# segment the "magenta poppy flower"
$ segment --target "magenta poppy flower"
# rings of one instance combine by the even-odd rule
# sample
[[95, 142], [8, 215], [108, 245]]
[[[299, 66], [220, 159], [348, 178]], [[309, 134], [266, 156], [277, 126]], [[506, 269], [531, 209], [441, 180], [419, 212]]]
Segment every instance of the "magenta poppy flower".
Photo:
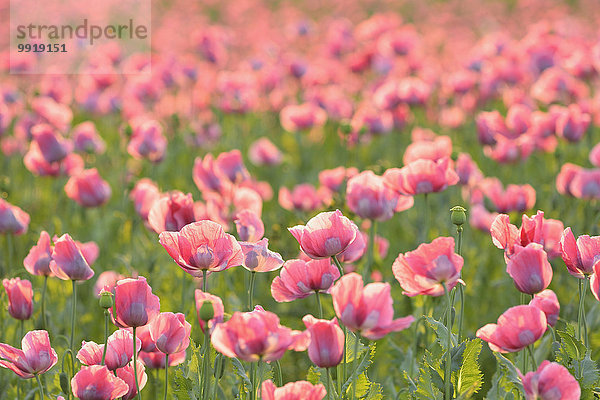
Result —
[[8, 234], [21, 235], [27, 232], [30, 220], [30, 216], [20, 208], [9, 203], [0, 197], [0, 233]]
[[261, 137], [250, 145], [248, 152], [248, 156], [250, 160], [254, 165], [261, 166], [265, 165], [270, 166], [274, 166], [279, 165], [282, 161], [283, 156], [280, 150], [266, 137]]
[[101, 178], [96, 168], [91, 168], [93, 169], [84, 170], [77, 174], [70, 177], [66, 184], [64, 189], [68, 197], [84, 207], [97, 207], [107, 202], [111, 195], [111, 190], [109, 184]]
[[532, 295], [538, 293], [547, 288], [552, 279], [553, 273], [552, 268], [547, 258], [547, 255], [542, 246], [536, 243], [531, 243], [526, 246], [515, 245], [513, 254], [507, 262], [507, 273], [513, 278], [516, 288], [523, 293]]
[[19, 277], [11, 279], [4, 279], [2, 282], [8, 298], [8, 311], [10, 316], [18, 320], [26, 320], [31, 317], [33, 310], [33, 292], [31, 282], [27, 280], [21, 280]]
[[11, 370], [24, 379], [29, 379], [38, 374], [43, 374], [55, 365], [58, 360], [57, 354], [50, 344], [48, 332], [43, 330], [34, 330], [26, 333], [21, 342], [22, 346], [21, 350], [0, 342], [0, 359], [0, 366]]
[[330, 259], [324, 259], [304, 261], [305, 260], [289, 260], [285, 262], [279, 276], [274, 278], [271, 287], [271, 293], [274, 299], [278, 302], [289, 302], [298, 299], [307, 297], [317, 292], [323, 292], [327, 294], [335, 281], [340, 277], [340, 273], [336, 266], [332, 264]]
[[376, 175], [371, 171], [364, 171], [359, 174], [354, 176], [348, 180], [346, 195], [347, 202], [349, 209], [362, 218], [381, 221], [389, 220], [393, 215], [395, 211], [402, 211], [412, 207], [414, 202], [412, 197], [398, 195], [384, 184], [384, 178]]
[[262, 400], [295, 400], [299, 399], [306, 400], [323, 400], [327, 394], [324, 384], [318, 384], [314, 385], [306, 381], [302, 381], [290, 382], [279, 388], [276, 387], [271, 379], [263, 381], [261, 388], [261, 392]]
[[54, 237], [54, 248], [52, 254], [52, 259], [49, 265], [53, 274], [60, 279], [65, 280], [84, 281], [93, 277], [94, 272], [90, 267], [77, 243], [73, 240], [69, 234], [64, 234], [59, 238]]
[[70, 152], [70, 145], [66, 139], [65, 139], [47, 124], [40, 124], [34, 126], [31, 130], [32, 135], [44, 159], [48, 163], [52, 163], [62, 161]]
[[31, 275], [51, 276], [52, 273], [49, 267], [52, 256], [53, 247], [50, 243], [50, 236], [46, 231], [42, 231], [38, 240], [37, 244], [32, 247], [23, 262], [25, 268]]
[[569, 372], [567, 368], [555, 362], [544, 360], [540, 365], [537, 370], [529, 372], [524, 376], [519, 372], [523, 385], [526, 400], [555, 400], [559, 399], [564, 400], [578, 400], [581, 396], [581, 390], [578, 382]]
[[195, 294], [195, 300], [196, 308], [198, 315], [199, 324], [202, 331], [205, 332], [205, 321], [202, 320], [199, 313], [202, 306], [205, 302], [210, 303], [213, 309], [213, 318], [208, 321], [208, 326], [210, 331], [214, 330], [215, 325], [223, 321], [224, 315], [224, 308], [223, 303], [220, 297], [211, 294], [203, 291], [199, 289], [196, 289]]
[[267, 248], [268, 244], [268, 238], [264, 238], [255, 243], [243, 242], [240, 243], [243, 255], [243, 260], [241, 265], [248, 270], [252, 272], [269, 272], [277, 270], [283, 265], [284, 261], [279, 253], [271, 251]]
[[347, 328], [354, 332], [359, 331], [361, 335], [370, 340], [377, 340], [392, 332], [400, 331], [409, 327], [414, 320], [411, 315], [403, 318], [393, 319], [393, 301], [390, 293], [392, 289], [388, 283], [373, 283], [363, 286], [362, 277], [356, 273], [350, 273], [341, 277], [331, 290], [334, 308], [337, 316]]
[[83, 367], [71, 380], [71, 388], [75, 396], [81, 400], [113, 400], [123, 396], [128, 393], [129, 387], [125, 381], [115, 376], [108, 370], [106, 366], [96, 365]]
[[263, 236], [265, 231], [264, 229], [264, 225], [260, 217], [255, 213], [249, 210], [244, 210], [237, 213], [235, 223], [239, 239], [245, 242], [258, 242]]
[[230, 320], [216, 325], [211, 337], [212, 344], [215, 349], [228, 357], [235, 357], [248, 362], [256, 362], [260, 360], [267, 362], [278, 360], [282, 357], [286, 350], [291, 349], [298, 351], [304, 351], [308, 344], [304, 345], [305, 341], [301, 334], [279, 324], [279, 319], [276, 314], [266, 311], [257, 305], [253, 312], [235, 312]]
[[309, 220], [306, 226], [298, 225], [288, 229], [299, 243], [303, 252], [313, 259], [327, 258], [341, 253], [348, 247], [359, 233], [358, 227], [350, 220], [342, 215], [341, 211], [337, 210], [332, 212], [323, 212]]
[[529, 303], [529, 305], [537, 307], [545, 313], [547, 321], [550, 326], [554, 326], [559, 318], [560, 306], [556, 295], [551, 289], [546, 289], [534, 295], [533, 299]]
[[225, 233], [222, 226], [212, 221], [204, 220], [189, 224], [183, 227], [180, 232], [164, 232], [160, 234], [159, 241], [169, 254], [182, 269], [193, 276], [200, 277], [204, 271], [218, 272], [242, 264], [244, 259], [241, 246], [232, 235]]
[[569, 226], [564, 231], [560, 240], [560, 245], [562, 258], [566, 265], [569, 273], [574, 276], [581, 279], [592, 274], [594, 266], [600, 259], [600, 236], [581, 235], [576, 240]]
[[101, 154], [105, 151], [106, 145], [102, 138], [100, 136], [93, 122], [89, 121], [85, 121], [74, 127], [72, 133], [75, 151], [85, 153]]
[[[136, 384], [135, 377], [135, 370], [133, 366], [133, 360], [132, 362], [123, 367], [116, 370], [116, 376], [124, 381], [128, 386], [128, 392], [121, 397], [122, 400], [131, 400], [135, 398], [138, 394]], [[143, 390], [147, 383], [148, 377], [145, 371], [145, 365], [141, 360], [137, 360], [136, 368], [137, 370], [137, 381], [140, 391]]]
[[154, 295], [151, 288], [147, 283], [145, 278], [141, 276], [135, 279], [131, 278], [123, 279], [118, 282], [115, 288], [114, 305], [112, 312], [115, 322], [120, 327], [138, 327], [143, 326], [151, 322], [159, 314], [160, 304], [158, 296]]
[[162, 127], [157, 121], [151, 120], [147, 120], [134, 127], [132, 136], [127, 147], [128, 154], [137, 159], [141, 159], [145, 158], [154, 163], [158, 163], [161, 162], [165, 155], [167, 144], [167, 140], [163, 133]]
[[150, 210], [154, 204], [160, 197], [160, 192], [157, 185], [152, 180], [145, 178], [138, 181], [130, 194], [130, 197], [134, 204], [135, 210], [145, 222], [148, 220]]
[[179, 231], [186, 225], [198, 220], [193, 199], [191, 194], [185, 194], [179, 191], [173, 191], [163, 195], [153, 203], [148, 214], [148, 223], [153, 230], [159, 234], [165, 231]]
[[476, 332], [476, 336], [487, 342], [492, 351], [504, 353], [510, 353], [519, 351], [532, 344], [543, 336], [547, 328], [547, 321], [545, 313], [537, 307], [529, 305], [521, 305], [507, 309], [498, 319], [497, 324], [488, 324], [481, 328]]
[[329, 368], [338, 365], [341, 361], [343, 357], [344, 345], [344, 334], [338, 323], [336, 317], [331, 320], [318, 319], [310, 315], [305, 315], [302, 320], [310, 334], [310, 343], [308, 347], [308, 354], [311, 361], [320, 368]]
[[436, 297], [444, 294], [443, 283], [445, 283], [447, 291], [451, 291], [457, 283], [461, 283], [460, 274], [464, 261], [462, 257], [454, 252], [455, 245], [453, 237], [440, 237], [435, 239], [430, 243], [423, 243], [415, 250], [399, 255], [393, 264], [392, 268], [394, 275], [404, 290], [403, 294], [411, 297], [422, 294]]
[[158, 315], [150, 325], [150, 335], [158, 350], [166, 354], [171, 354], [178, 353], [185, 350], [189, 346], [190, 342], [191, 325], [185, 319], [184, 314], [178, 313], [177, 314], [166, 312]]
[[388, 187], [402, 195], [409, 196], [425, 193], [439, 192], [450, 186], [455, 185], [459, 180], [458, 176], [451, 165], [451, 160], [448, 158], [444, 158], [435, 162], [430, 160], [422, 159], [417, 160], [401, 168], [393, 168], [386, 170], [383, 176], [385, 182]]
[[325, 124], [327, 117], [327, 113], [321, 108], [311, 103], [306, 103], [299, 105], [289, 105], [283, 108], [280, 113], [280, 119], [282, 127], [289, 132], [293, 132], [310, 129], [314, 127], [319, 127]]

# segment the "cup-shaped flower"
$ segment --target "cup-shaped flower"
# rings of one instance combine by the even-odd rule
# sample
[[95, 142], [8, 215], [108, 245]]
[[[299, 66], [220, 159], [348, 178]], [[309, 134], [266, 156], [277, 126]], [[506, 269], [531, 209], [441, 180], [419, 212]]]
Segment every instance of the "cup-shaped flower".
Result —
[[155, 343], [157, 349], [166, 354], [171, 354], [178, 353], [185, 350], [189, 346], [190, 342], [191, 324], [186, 321], [184, 314], [178, 313], [165, 312], [158, 315], [150, 325], [150, 334], [152, 339]]
[[59, 238], [54, 238], [54, 248], [52, 254], [52, 259], [49, 265], [53, 274], [60, 279], [65, 280], [71, 280], [80, 281], [87, 280], [93, 277], [94, 272], [90, 267], [80, 248], [69, 234], [64, 234]]
[[19, 235], [26, 233], [30, 222], [30, 216], [20, 208], [9, 203], [3, 199], [0, 199], [0, 234], [6, 234], [4, 233]]
[[590, 278], [590, 286], [592, 293], [597, 300], [600, 301], [600, 263], [595, 263], [593, 269], [593, 273]]
[[348, 246], [343, 252], [336, 256], [336, 257], [340, 263], [352, 263], [358, 260], [365, 254], [367, 250], [367, 246], [368, 236], [365, 234], [359, 231], [355, 238]]
[[37, 244], [32, 247], [23, 262], [25, 268], [31, 275], [51, 276], [52, 274], [49, 266], [52, 256], [53, 247], [50, 243], [50, 236], [46, 231], [42, 231], [38, 240]]
[[279, 360], [288, 349], [293, 349], [300, 352], [306, 349], [300, 339], [301, 333], [293, 331], [289, 328], [280, 325], [278, 316], [271, 312], [266, 311], [257, 305], [253, 312], [235, 312], [230, 320], [216, 325], [211, 337], [212, 344], [216, 350], [228, 357], [235, 357], [248, 362], [256, 362], [260, 360], [267, 362]]
[[0, 343], [0, 366], [11, 370], [16, 373], [19, 377], [26, 379], [33, 378], [35, 375], [44, 373], [54, 366], [58, 360], [55, 350], [51, 347], [48, 332], [43, 330], [35, 330], [26, 333], [22, 340], [21, 345], [22, 349], [18, 349], [6, 344]]
[[261, 390], [262, 400], [323, 400], [327, 394], [325, 387], [323, 384], [314, 385], [306, 381], [302, 381], [290, 382], [279, 388], [276, 387], [272, 380], [267, 380], [262, 383]]
[[294, 259], [285, 262], [279, 276], [274, 278], [271, 287], [271, 293], [274, 299], [278, 302], [288, 302], [307, 297], [316, 292], [328, 292], [336, 280], [340, 277], [340, 273], [336, 266], [332, 264], [331, 259], [325, 259], [305, 261], [300, 259]]
[[239, 239], [246, 242], [257, 242], [264, 236], [264, 225], [260, 217], [255, 213], [249, 210], [244, 210], [236, 214], [235, 223]]
[[[107, 345], [105, 363], [108, 369], [112, 371], [125, 366], [130, 362], [133, 356], [133, 349], [132, 345], [133, 341], [133, 333], [126, 329], [119, 329], [108, 337], [106, 347]], [[136, 351], [140, 351], [142, 343], [140, 339], [136, 337]]]
[[266, 137], [261, 137], [250, 145], [248, 152], [248, 156], [251, 162], [255, 165], [260, 166], [264, 165], [271, 166], [279, 165], [283, 158], [281, 151]]
[[185, 194], [178, 191], [174, 191], [163, 195], [158, 199], [154, 201], [148, 213], [148, 224], [156, 233], [160, 233], [164, 231], [179, 231], [186, 225], [194, 222], [199, 219], [196, 214], [194, 202], [191, 194]]
[[545, 313], [537, 307], [529, 305], [521, 305], [507, 309], [498, 319], [497, 324], [490, 323], [482, 327], [476, 332], [476, 336], [487, 342], [492, 351], [503, 353], [510, 353], [519, 351], [532, 344], [540, 338], [545, 332], [547, 328], [547, 321]]
[[114, 306], [112, 310], [113, 316], [116, 324], [121, 327], [138, 327], [143, 326], [149, 323], [159, 314], [160, 304], [158, 296], [154, 295], [151, 288], [144, 277], [141, 276], [137, 278], [129, 278], [118, 281], [115, 289]]
[[593, 273], [593, 267], [600, 259], [600, 236], [581, 235], [576, 240], [569, 226], [564, 231], [560, 240], [560, 245], [562, 258], [565, 263], [570, 274], [578, 278], [582, 279]]
[[153, 205], [160, 197], [160, 192], [158, 186], [152, 180], [145, 178], [138, 181], [130, 194], [130, 197], [134, 204], [135, 210], [145, 222], [148, 220], [149, 213]]
[[412, 197], [406, 196], [400, 196], [384, 184], [384, 178], [375, 174], [371, 171], [363, 171], [348, 180], [346, 192], [347, 204], [351, 211], [362, 218], [374, 220], [385, 221], [393, 217], [395, 211], [401, 211], [412, 207], [414, 201]]
[[93, 168], [82, 171], [76, 175], [71, 176], [64, 187], [67, 196], [83, 207], [97, 207], [107, 202], [111, 195], [111, 189], [108, 183], [101, 178], [96, 168]]
[[11, 316], [12, 317], [18, 320], [26, 320], [31, 317], [33, 310], [33, 292], [31, 282], [27, 280], [21, 280], [19, 277], [11, 279], [4, 279], [2, 283], [7, 294], [8, 298], [8, 311]]
[[[138, 354], [138, 359], [143, 362], [146, 367], [152, 369], [157, 369], [164, 370], [165, 366], [166, 358], [166, 354], [156, 350], [148, 352], [142, 351]], [[169, 366], [176, 366], [184, 362], [186, 358], [186, 352], [185, 350], [181, 352], [169, 355]]]
[[152, 120], [146, 120], [135, 127], [130, 141], [127, 147], [127, 151], [133, 158], [140, 159], [144, 158], [154, 163], [159, 163], [164, 158], [167, 146], [167, 139], [163, 134], [162, 126], [156, 121]]
[[75, 397], [81, 400], [113, 400], [123, 396], [128, 393], [129, 387], [126, 382], [120, 378], [113, 375], [106, 366], [96, 365], [91, 366], [82, 367], [80, 371], [71, 379], [71, 388]]
[[537, 370], [529, 372], [524, 376], [520, 374], [523, 384], [526, 400], [578, 400], [581, 396], [581, 390], [578, 382], [563, 365], [545, 360], [540, 365]]
[[236, 239], [231, 235], [226, 233], [220, 224], [207, 220], [203, 220], [186, 225], [178, 232], [162, 232], [159, 237], [159, 241], [169, 254], [182, 269], [193, 276], [200, 277], [204, 271], [221, 271], [231, 267], [241, 265], [243, 261], [242, 249]]
[[391, 295], [391, 286], [387, 283], [371, 283], [364, 286], [362, 278], [358, 273], [350, 273], [341, 277], [331, 290], [335, 312], [337, 316], [347, 328], [355, 332], [359, 331], [362, 336], [371, 340], [377, 340], [394, 331], [400, 331], [409, 327], [414, 320], [412, 316], [394, 319], [393, 301]]
[[385, 184], [393, 190], [402, 195], [409, 196], [426, 193], [439, 192], [450, 186], [457, 184], [460, 179], [452, 167], [450, 158], [446, 157], [437, 161], [423, 159], [419, 159], [410, 163], [402, 168], [393, 168], [386, 170], [383, 176]]
[[256, 243], [245, 242], [241, 242], [240, 245], [242, 249], [243, 257], [242, 266], [252, 272], [270, 272], [279, 269], [284, 263], [284, 262], [280, 254], [272, 251], [267, 248], [268, 244], [268, 238], [264, 238]]
[[529, 303], [529, 305], [537, 307], [545, 313], [547, 319], [548, 325], [553, 326], [555, 325], [559, 317], [560, 308], [560, 304], [556, 295], [553, 291], [549, 289], [545, 289], [539, 293], [535, 294], [533, 298]]
[[444, 294], [443, 283], [448, 291], [453, 290], [457, 283], [461, 283], [460, 274], [464, 261], [462, 257], [454, 252], [454, 239], [450, 237], [440, 237], [435, 239], [430, 243], [423, 243], [415, 250], [399, 255], [393, 264], [392, 268], [394, 275], [404, 290], [404, 294], [411, 297], [418, 295], [440, 296]]
[[77, 353], [76, 357], [82, 364], [87, 366], [96, 365], [102, 365], [102, 360], [104, 345], [100, 345], [92, 341], [88, 342], [82, 340], [82, 345], [81, 349]]
[[199, 313], [202, 306], [206, 302], [210, 303], [213, 309], [213, 318], [208, 321], [209, 329], [212, 332], [216, 324], [217, 324], [223, 321], [224, 313], [224, 307], [221, 298], [219, 297], [203, 291], [199, 289], [196, 289], [195, 294], [195, 300], [199, 323], [202, 331], [205, 332], [205, 321], [201, 317]]
[[514, 253], [507, 263], [507, 273], [513, 278], [516, 288], [523, 293], [532, 295], [546, 289], [552, 280], [553, 272], [542, 245], [535, 243], [531, 243], [526, 246], [515, 245], [514, 249]]
[[302, 319], [310, 335], [310, 343], [308, 347], [308, 354], [311, 361], [319, 367], [324, 368], [332, 367], [338, 365], [342, 360], [344, 348], [344, 334], [342, 330], [339, 326], [336, 317], [331, 320], [317, 319], [311, 315], [307, 315]]
[[[137, 396], [137, 392], [136, 383], [134, 379], [135, 374], [134, 372], [133, 361], [128, 364], [122, 368], [116, 369], [116, 376], [121, 379], [127, 384], [129, 388], [128, 392], [121, 397], [122, 400], [129, 400], [133, 399]], [[145, 371], [145, 366], [142, 361], [138, 360], [137, 363], [137, 380], [140, 391], [144, 388], [147, 382], [148, 377]]]
[[342, 215], [341, 211], [336, 210], [332, 212], [323, 212], [309, 220], [306, 226], [298, 225], [288, 229], [299, 243], [303, 252], [313, 259], [327, 258], [341, 253], [348, 247], [359, 233], [358, 227], [350, 220]]

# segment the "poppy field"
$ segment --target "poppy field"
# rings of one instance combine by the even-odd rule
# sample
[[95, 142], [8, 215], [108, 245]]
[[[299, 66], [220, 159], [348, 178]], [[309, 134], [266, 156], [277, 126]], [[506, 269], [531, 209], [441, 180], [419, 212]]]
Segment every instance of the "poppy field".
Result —
[[[27, 399], [361, 400], [392, 399], [600, 399], [600, 8], [595, 0], [301, 1], [152, 1], [151, 48], [147, 53], [126, 51], [117, 39], [94, 46], [92, 55], [71, 71], [38, 72], [44, 56], [24, 50], [9, 56], [9, 39], [0, 39], [0, 347], [0, 400]], [[103, 13], [118, 1], [95, 3], [90, 12]], [[0, 1], [0, 20], [8, 24], [8, 1]]]

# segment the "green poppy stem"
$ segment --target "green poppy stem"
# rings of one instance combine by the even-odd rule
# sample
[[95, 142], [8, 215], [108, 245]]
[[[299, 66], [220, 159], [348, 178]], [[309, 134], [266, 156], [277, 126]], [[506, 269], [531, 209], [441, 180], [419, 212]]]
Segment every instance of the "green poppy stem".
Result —
[[166, 354], [165, 357], [165, 383], [164, 396], [164, 400], [167, 400], [168, 388], [168, 374], [169, 358], [169, 354]]

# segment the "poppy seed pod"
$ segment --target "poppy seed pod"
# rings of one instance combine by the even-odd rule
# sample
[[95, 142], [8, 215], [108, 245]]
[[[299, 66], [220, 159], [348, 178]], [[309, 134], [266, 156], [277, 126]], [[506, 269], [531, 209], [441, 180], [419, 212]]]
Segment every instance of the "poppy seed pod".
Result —
[[466, 210], [464, 207], [460, 206], [454, 206], [454, 207], [450, 209], [451, 213], [451, 220], [454, 225], [461, 226], [466, 222]]

